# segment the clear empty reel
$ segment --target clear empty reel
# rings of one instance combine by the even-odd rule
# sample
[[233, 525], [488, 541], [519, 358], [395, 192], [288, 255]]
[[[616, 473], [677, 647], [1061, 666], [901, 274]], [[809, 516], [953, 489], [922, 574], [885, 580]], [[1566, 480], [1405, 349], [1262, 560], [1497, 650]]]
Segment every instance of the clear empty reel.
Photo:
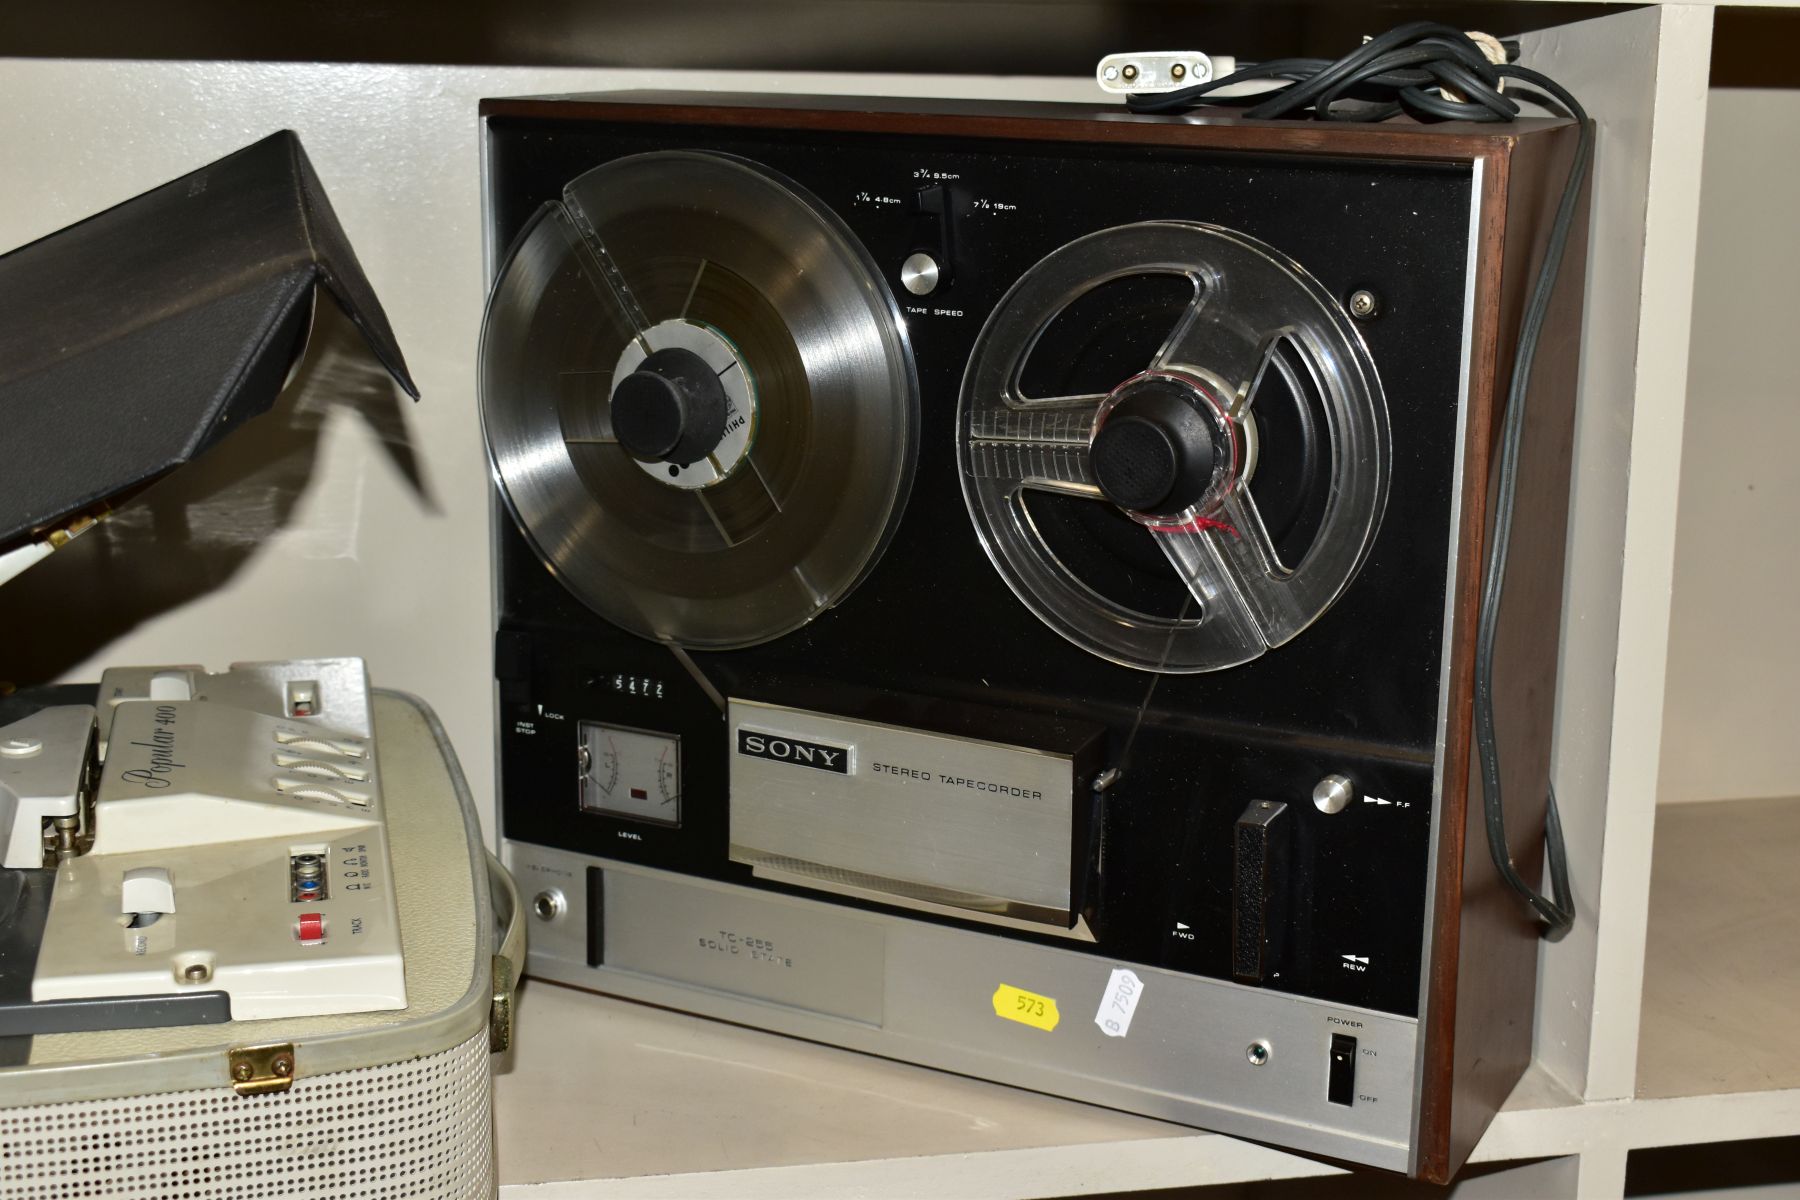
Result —
[[[1379, 526], [1387, 492], [1391, 451], [1387, 409], [1377, 374], [1361, 337], [1338, 301], [1298, 265], [1265, 244], [1231, 230], [1201, 223], [1157, 221], [1110, 228], [1069, 243], [1034, 265], [1003, 298], [979, 335], [958, 402], [958, 446], [964, 495], [982, 545], [1009, 586], [1051, 629], [1095, 654], [1130, 667], [1166, 672], [1201, 672], [1239, 665], [1295, 638], [1331, 606], [1359, 569]], [[1148, 532], [1189, 597], [1180, 616], [1141, 612], [1085, 583], [1047, 544], [1024, 500], [1035, 489], [1103, 504], [1115, 503], [1096, 471], [1095, 441], [1129, 393], [1148, 380], [1182, 393], [1219, 440], [1217, 464], [1202, 495], [1175, 511], [1139, 512], [1117, 505]], [[1020, 380], [1039, 338], [1070, 305], [1103, 284], [1138, 275], [1177, 276], [1191, 284], [1193, 297], [1150, 362], [1111, 393], [1028, 397]], [[1320, 469], [1328, 475], [1317, 531], [1297, 562], [1285, 563], [1275, 549], [1249, 486], [1255, 473], [1255, 416], [1258, 397], [1278, 374], [1318, 398], [1324, 432]]]
[[[497, 276], [483, 326], [480, 369], [481, 405], [487, 448], [505, 502], [538, 555], [569, 590], [603, 618], [642, 636], [707, 650], [750, 646], [794, 630], [846, 596], [878, 558], [903, 507], [916, 456], [918, 399], [910, 351], [893, 297], [860, 244], [835, 215], [793, 183], [749, 161], [714, 153], [669, 150], [618, 159], [581, 175], [535, 216]], [[668, 463], [624, 449], [614, 429], [612, 403], [616, 380], [670, 347], [699, 356], [724, 384], [725, 433], [709, 453]]]

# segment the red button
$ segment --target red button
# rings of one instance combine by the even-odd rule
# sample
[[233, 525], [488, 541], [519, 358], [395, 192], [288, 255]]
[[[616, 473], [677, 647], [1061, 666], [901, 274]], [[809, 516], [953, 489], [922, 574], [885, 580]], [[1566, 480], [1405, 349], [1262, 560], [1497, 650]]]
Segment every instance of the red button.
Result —
[[299, 915], [297, 923], [298, 938], [302, 944], [319, 944], [325, 940], [324, 915], [318, 912], [307, 912]]

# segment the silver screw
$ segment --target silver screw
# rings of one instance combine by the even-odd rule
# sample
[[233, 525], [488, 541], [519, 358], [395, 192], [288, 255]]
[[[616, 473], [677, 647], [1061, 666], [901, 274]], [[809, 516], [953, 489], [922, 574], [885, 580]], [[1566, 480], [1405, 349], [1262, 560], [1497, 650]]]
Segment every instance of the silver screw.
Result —
[[1263, 1066], [1269, 1061], [1272, 1055], [1271, 1045], [1265, 1040], [1259, 1040], [1250, 1044], [1246, 1050], [1246, 1058], [1254, 1066]]
[[1353, 317], [1365, 320], [1374, 317], [1379, 312], [1379, 303], [1375, 294], [1366, 289], [1358, 289], [1349, 297], [1349, 310]]
[[195, 963], [184, 968], [183, 977], [186, 981], [194, 983], [204, 982], [210, 978], [211, 972], [209, 967], [202, 963]]

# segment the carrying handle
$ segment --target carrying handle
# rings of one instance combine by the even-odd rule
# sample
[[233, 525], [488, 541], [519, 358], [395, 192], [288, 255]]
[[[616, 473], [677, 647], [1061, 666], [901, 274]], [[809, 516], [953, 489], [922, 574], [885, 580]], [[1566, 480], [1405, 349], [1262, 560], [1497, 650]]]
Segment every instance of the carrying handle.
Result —
[[499, 933], [498, 950], [492, 961], [493, 991], [489, 1025], [489, 1047], [492, 1054], [509, 1050], [512, 1041], [516, 992], [526, 953], [526, 931], [518, 891], [510, 874], [490, 851], [486, 857], [494, 916]]

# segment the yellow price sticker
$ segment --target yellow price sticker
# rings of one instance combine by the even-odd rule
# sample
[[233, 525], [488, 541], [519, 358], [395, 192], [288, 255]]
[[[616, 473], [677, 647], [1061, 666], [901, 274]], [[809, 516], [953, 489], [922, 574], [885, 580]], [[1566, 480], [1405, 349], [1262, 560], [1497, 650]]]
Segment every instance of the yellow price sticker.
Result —
[[1001, 984], [993, 994], [992, 1003], [996, 1016], [1046, 1031], [1053, 1031], [1061, 1019], [1055, 999], [1029, 992], [1010, 985]]

